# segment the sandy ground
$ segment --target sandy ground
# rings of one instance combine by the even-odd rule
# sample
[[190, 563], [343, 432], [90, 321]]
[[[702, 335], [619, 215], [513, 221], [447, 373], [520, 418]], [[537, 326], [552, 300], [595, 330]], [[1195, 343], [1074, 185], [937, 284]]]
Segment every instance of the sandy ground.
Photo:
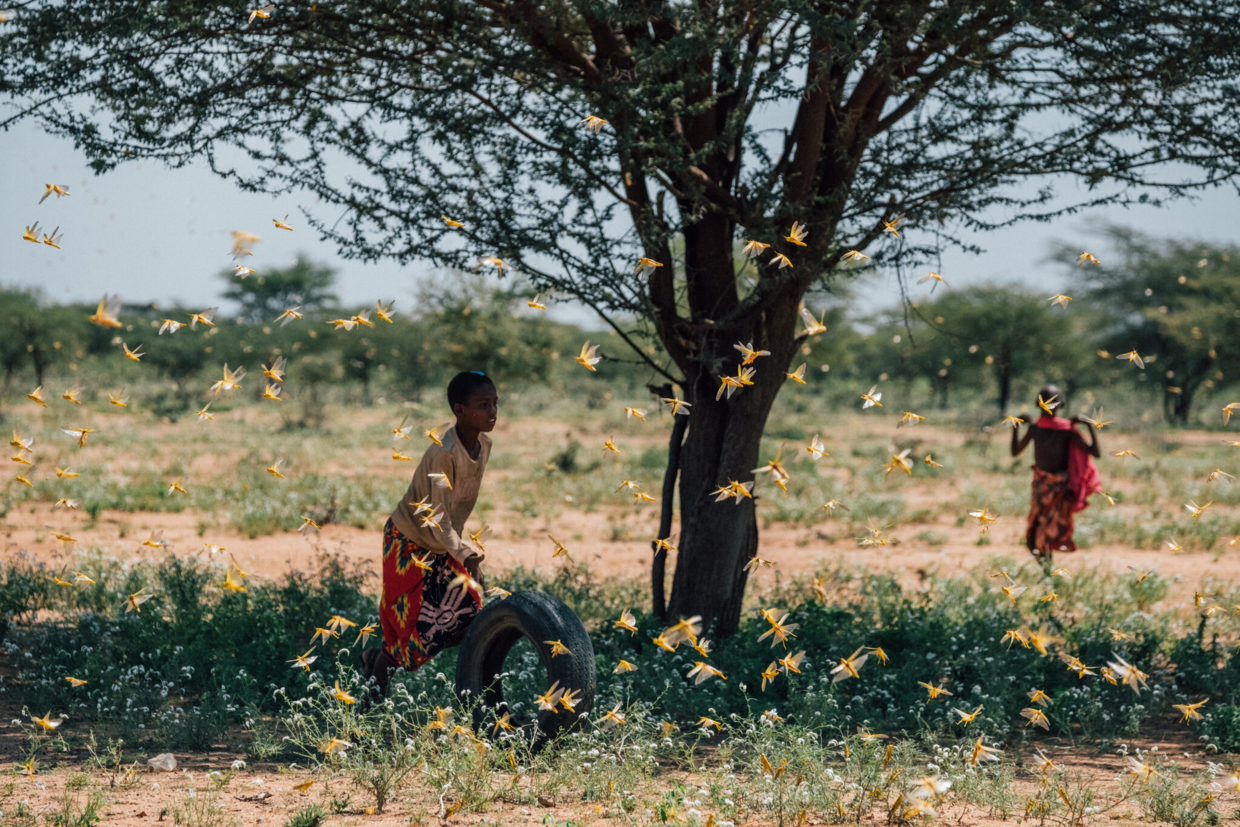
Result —
[[[935, 522], [899, 526], [890, 532], [898, 543], [880, 548], [863, 548], [842, 523], [828, 522], [809, 528], [778, 523], [760, 531], [760, 556], [774, 564], [758, 572], [759, 581], [779, 575], [806, 573], [836, 568], [890, 572], [909, 585], [916, 582], [924, 571], [944, 576], [959, 575], [1002, 554], [1021, 562], [1029, 559], [1023, 544], [1023, 526], [1010, 519], [991, 528], [989, 545], [978, 545], [978, 528], [969, 525], [958, 527], [944, 517]], [[276, 578], [289, 571], [313, 567], [317, 550], [326, 550], [360, 563], [379, 577], [381, 532], [327, 524], [317, 536], [287, 532], [250, 538], [234, 530], [219, 528], [198, 536], [199, 514], [187, 509], [179, 513], [103, 512], [93, 528], [86, 528], [87, 516], [61, 512], [54, 521], [64, 530], [67, 521], [79, 547], [102, 546], [122, 556], [202, 555], [205, 542], [223, 546], [252, 576]], [[498, 573], [517, 565], [547, 569], [559, 564], [550, 557], [554, 547], [547, 533], [564, 540], [576, 560], [585, 561], [598, 576], [647, 577], [653, 552], [647, 540], [612, 541], [611, 527], [604, 515], [567, 511], [524, 536], [516, 535], [517, 520], [492, 519], [495, 535], [488, 543], [487, 572]], [[1129, 568], [1156, 569], [1165, 577], [1180, 579], [1169, 594], [1173, 601], [1192, 596], [1193, 589], [1207, 578], [1240, 582], [1240, 548], [1223, 545], [1223, 553], [1103, 546], [1055, 558], [1068, 571], [1108, 568], [1123, 573]], [[0, 529], [8, 556], [22, 551], [55, 567], [67, 565], [71, 551], [46, 528], [53, 521], [45, 504], [27, 510], [10, 512]], [[652, 507], [624, 517], [634, 533], [654, 537], [657, 527], [657, 510]], [[153, 529], [162, 529], [166, 549], [148, 549], [141, 545]], [[917, 539], [916, 535], [929, 529], [948, 540], [936, 546]], [[669, 578], [674, 570], [675, 557], [672, 553], [667, 568]]]
[[[904, 499], [906, 513], [937, 513], [929, 522], [904, 522], [889, 531], [899, 543], [879, 548], [859, 548], [855, 531], [834, 520], [810, 528], [780, 523], [761, 530], [759, 556], [775, 564], [758, 578], [841, 567], [889, 572], [910, 583], [930, 568], [942, 575], [958, 574], [1003, 554], [1020, 561], [1029, 559], [1023, 544], [1024, 512], [1007, 514], [990, 528], [990, 545], [979, 545], [976, 525], [956, 526], [957, 514], [938, 514], [940, 503], [957, 501], [965, 488], [995, 483], [993, 475], [962, 473], [927, 474], [919, 465], [915, 477], [892, 482], [890, 489]], [[98, 545], [120, 554], [164, 554], [140, 545], [152, 530], [163, 530], [168, 551], [178, 555], [201, 554], [205, 543], [223, 546], [253, 575], [271, 577], [313, 564], [316, 544], [360, 562], [377, 574], [380, 566], [380, 519], [370, 531], [333, 523], [313, 538], [290, 532], [251, 538], [221, 524], [217, 517], [187, 509], [178, 513], [102, 512], [92, 528], [86, 514], [62, 511], [52, 514], [47, 503], [14, 507], [0, 523], [0, 540], [7, 556], [22, 551], [55, 566], [67, 560], [67, 548], [53, 537], [49, 525], [72, 534], [80, 548]], [[501, 509], [486, 516], [495, 533], [488, 545], [487, 572], [494, 574], [515, 566], [551, 567], [554, 535], [597, 574], [647, 577], [658, 520], [658, 503], [635, 509], [607, 506], [589, 514], [569, 503], [556, 503], [555, 516], [530, 519]], [[530, 484], [513, 469], [539, 466], [572, 441], [581, 442], [584, 461], [602, 460], [595, 474], [614, 474], [601, 441], [613, 436], [631, 456], [666, 444], [666, 422], [609, 421], [601, 412], [596, 420], [569, 422], [537, 416], [502, 419], [494, 435], [497, 447], [486, 481], [500, 503], [513, 486]], [[823, 436], [834, 458], [816, 471], [822, 477], [836, 476], [844, 486], [857, 475], [879, 473], [871, 461], [849, 456], [851, 448], [886, 438], [915, 448], [949, 462], [972, 444], [988, 456], [1006, 453], [1007, 432], [1000, 428], [987, 434], [924, 424], [914, 431], [893, 431], [893, 418], [853, 417]], [[1207, 577], [1240, 582], [1240, 544], [1212, 552], [1097, 546], [1085, 552], [1059, 555], [1057, 562], [1070, 571], [1096, 568], [1157, 570], [1165, 576], [1182, 578], [1171, 594], [1177, 601]], [[159, 457], [186, 454], [192, 478], [212, 479], [233, 469], [236, 457], [213, 442], [207, 450], [195, 443], [191, 451], [182, 444], [187, 425], [143, 420], [143, 463]], [[1201, 431], [1177, 431], [1170, 437], [1107, 430], [1101, 438], [1106, 453], [1131, 444], [1147, 452], [1144, 463], [1157, 468], [1160, 460], [1152, 444], [1172, 443], [1171, 456], [1185, 448], [1221, 450], [1218, 461], [1226, 465], [1235, 449], [1217, 449], [1223, 434]], [[326, 475], [408, 477], [408, 463], [391, 462], [386, 449], [330, 456], [313, 470]], [[237, 427], [274, 428], [277, 424], [269, 410], [242, 407], [221, 416], [223, 446]], [[108, 464], [117, 474], [141, 464], [137, 456], [100, 436], [89, 461]], [[376, 407], [349, 411], [350, 430], [383, 427], [383, 442], [392, 412]], [[113, 411], [103, 413], [106, 431], [139, 427]], [[1148, 518], [1149, 508], [1127, 503], [1117, 511], [1135, 521]], [[1099, 461], [1104, 480], [1119, 461], [1105, 454]], [[1079, 521], [1108, 506], [1097, 496]], [[946, 539], [935, 546], [916, 537], [925, 531]], [[1240, 509], [1219, 504], [1210, 512], [1240, 514]], [[618, 524], [627, 524], [624, 541], [612, 539]], [[1172, 511], [1186, 499], [1171, 491]], [[669, 578], [675, 567], [674, 553], [666, 566]], [[789, 455], [801, 450], [787, 443]], [[200, 525], [213, 526], [200, 536]], [[1186, 477], [1176, 487], [1192, 485]]]
[[[219, 753], [208, 755], [177, 755], [178, 768], [170, 773], [144, 768], [127, 784], [110, 787], [111, 773], [91, 770], [84, 789], [65, 791], [74, 775], [80, 786], [84, 754], [61, 755], [57, 766], [47, 767], [32, 778], [14, 773], [0, 784], [0, 823], [12, 824], [19, 803], [24, 802], [40, 819], [62, 810], [65, 794], [84, 800], [87, 790], [101, 790], [106, 797], [102, 824], [126, 827], [172, 822], [172, 810], [189, 795], [212, 796], [228, 817], [243, 827], [282, 825], [299, 808], [312, 802], [331, 812], [332, 801], [350, 795], [346, 810], [329, 816], [327, 824], [381, 826], [415, 823], [447, 825], [547, 824], [548, 815], [558, 824], [571, 820], [581, 824], [626, 823], [617, 809], [604, 803], [545, 799], [535, 804], [496, 801], [483, 813], [459, 813], [439, 818], [441, 802], [419, 779], [407, 783], [381, 815], [365, 811], [371, 802], [343, 778], [316, 781], [307, 792], [293, 789], [311, 778], [306, 770], [258, 764], [249, 765], [217, 792], [206, 774], [212, 770], [226, 771], [239, 756]], [[1120, 824], [1147, 823], [1135, 801], [1115, 802], [1120, 795], [1119, 778], [1125, 774], [1124, 756], [1046, 738], [1037, 744], [1059, 767], [1076, 776], [1069, 792], [1080, 790], [1084, 779], [1092, 779], [1100, 812], [1091, 819]], [[1173, 759], [1182, 771], [1205, 768], [1207, 760], [1180, 731], [1127, 743], [1130, 749], [1152, 750], [1151, 755]], [[1005, 822], [979, 808], [956, 805], [942, 808], [940, 822], [984, 826], [1012, 823], [1022, 814], [1019, 809]], [[691, 793], [700, 776], [665, 765], [642, 796], [648, 806], [658, 800], [660, 792], [682, 782]], [[1040, 779], [1032, 767], [1032, 746], [1023, 755], [1014, 790], [1024, 800], [1037, 791]], [[1224, 775], [1213, 795], [1223, 819], [1232, 817], [1240, 800], [1233, 784], [1226, 784]], [[738, 817], [736, 825], [772, 825], [777, 822], [771, 813]], [[885, 823], [881, 806], [864, 821]], [[823, 824], [822, 820], [810, 813], [804, 824]], [[637, 811], [637, 824], [655, 821]], [[703, 821], [710, 808], [702, 807]], [[496, 776], [497, 784], [508, 777]], [[699, 760], [712, 760], [708, 753]]]

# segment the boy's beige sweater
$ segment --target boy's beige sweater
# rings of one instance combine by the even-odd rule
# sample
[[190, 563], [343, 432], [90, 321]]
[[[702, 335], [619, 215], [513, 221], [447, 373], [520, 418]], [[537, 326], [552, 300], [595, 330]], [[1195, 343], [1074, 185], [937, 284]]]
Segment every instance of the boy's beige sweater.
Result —
[[[447, 553], [461, 562], [477, 551], [462, 540], [466, 523], [477, 501], [481, 481], [490, 452], [492, 442], [486, 434], [479, 434], [480, 451], [475, 460], [461, 444], [453, 426], [442, 439], [442, 447], [435, 444], [429, 446], [415, 471], [407, 492], [391, 515], [392, 522], [403, 535], [423, 548], [434, 553]], [[438, 528], [422, 526], [422, 519], [427, 512], [415, 516], [413, 503], [421, 501], [431, 504], [433, 514], [441, 514]], [[452, 490], [437, 486], [430, 473], [444, 473], [452, 486]]]

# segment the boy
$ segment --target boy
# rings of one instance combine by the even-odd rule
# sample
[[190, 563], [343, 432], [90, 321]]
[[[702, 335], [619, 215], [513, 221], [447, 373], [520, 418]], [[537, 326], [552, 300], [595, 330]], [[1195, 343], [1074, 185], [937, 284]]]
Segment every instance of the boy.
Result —
[[492, 444], [487, 434], [495, 428], [498, 399], [495, 384], [480, 370], [458, 373], [447, 386], [447, 397], [457, 421], [438, 444], [430, 444], [416, 470], [407, 491], [384, 527], [383, 588], [380, 606], [383, 646], [363, 654], [364, 676], [374, 677], [380, 695], [384, 695], [394, 668], [417, 669], [442, 649], [457, 645], [482, 605], [481, 589], [467, 581], [452, 583], [464, 573], [484, 584], [480, 566], [485, 556], [463, 542], [461, 534], [476, 502]]
[[[1013, 428], [1011, 451], [1013, 457], [1019, 455], [1030, 441], [1034, 441], [1033, 492], [1027, 527], [1026, 545], [1034, 557], [1049, 564], [1053, 551], [1075, 551], [1073, 514], [1087, 507], [1089, 495], [1102, 490], [1093, 458], [1100, 456], [1097, 438], [1091, 423], [1076, 415], [1068, 419], [1053, 415], [1063, 404], [1062, 392], [1056, 385], [1048, 385], [1039, 392], [1038, 404], [1043, 414], [1019, 437], [1018, 428]], [[1088, 445], [1074, 426], [1084, 423], [1088, 429], [1093, 443]]]

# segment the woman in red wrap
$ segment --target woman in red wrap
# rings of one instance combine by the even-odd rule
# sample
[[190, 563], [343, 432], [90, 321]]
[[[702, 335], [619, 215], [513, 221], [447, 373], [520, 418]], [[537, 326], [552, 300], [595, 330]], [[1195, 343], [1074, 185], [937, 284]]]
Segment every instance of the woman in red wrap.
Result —
[[[1092, 459], [1100, 456], [1096, 433], [1089, 422], [1077, 416], [1065, 418], [1054, 415], [1063, 406], [1063, 394], [1056, 385], [1048, 385], [1039, 392], [1038, 405], [1043, 414], [1020, 436], [1018, 427], [1012, 430], [1011, 456], [1018, 456], [1032, 439], [1034, 446], [1033, 482], [1031, 506], [1027, 525], [1026, 546], [1038, 560], [1050, 563], [1053, 551], [1075, 551], [1074, 532], [1074, 514], [1088, 507], [1088, 495], [1102, 491], [1098, 472]], [[1083, 423], [1089, 431], [1092, 443], [1086, 443], [1076, 426]]]

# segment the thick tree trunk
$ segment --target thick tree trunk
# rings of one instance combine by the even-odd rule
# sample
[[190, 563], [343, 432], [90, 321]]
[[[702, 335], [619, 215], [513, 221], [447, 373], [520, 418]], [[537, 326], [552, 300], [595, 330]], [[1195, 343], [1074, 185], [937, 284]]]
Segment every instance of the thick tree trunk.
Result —
[[668, 616], [702, 616], [705, 621], [713, 623], [713, 635], [726, 636], [736, 629], [747, 576], [743, 565], [757, 553], [758, 534], [754, 500], [747, 498], [715, 502], [711, 492], [733, 480], [748, 481], [753, 479], [752, 469], [758, 466], [759, 444], [765, 419], [738, 416], [734, 407], [725, 401], [716, 404], [709, 388], [702, 387], [694, 405], [693, 420], [685, 442], [680, 487], [682, 532]]
[[1193, 390], [1188, 387], [1184, 387], [1179, 394], [1164, 391], [1164, 416], [1168, 423], [1176, 426], [1183, 427], [1187, 426], [1192, 403]]
[[30, 356], [36, 375], [36, 384], [42, 386], [44, 383], [47, 362], [39, 345], [28, 346]]
[[[747, 343], [752, 338], [755, 348], [773, 351], [771, 356], [757, 359], [752, 385], [716, 402], [719, 378], [704, 370], [698, 373], [691, 391], [693, 406], [680, 466], [681, 534], [668, 618], [700, 615], [715, 636], [726, 637], [737, 629], [747, 575], [743, 567], [757, 552], [758, 534], [754, 499], [716, 501], [713, 492], [733, 480], [744, 482], [756, 479], [753, 470], [761, 465], [760, 442], [770, 408], [785, 380], [785, 373], [796, 350], [794, 331], [798, 297], [788, 293], [767, 313], [752, 334], [739, 337]], [[738, 336], [711, 338], [703, 362], [717, 364], [719, 375], [734, 375], [739, 360], [731, 346]], [[759, 475], [754, 493], [759, 500], [777, 490], [766, 475]]]
[[938, 399], [938, 408], [945, 411], [948, 407], [949, 401], [949, 391], [950, 387], [949, 382], [945, 381], [936, 388]]
[[1195, 393], [1209, 375], [1209, 371], [1213, 366], [1213, 360], [1202, 360], [1186, 368], [1177, 368], [1176, 376], [1181, 379], [1180, 391], [1178, 394], [1164, 391], [1164, 415], [1168, 423], [1182, 427], [1187, 427]]
[[997, 371], [998, 393], [998, 403], [999, 409], [1002, 414], [1006, 414], [1007, 407], [1010, 400], [1011, 390], [1011, 369], [1008, 361], [996, 364]]

